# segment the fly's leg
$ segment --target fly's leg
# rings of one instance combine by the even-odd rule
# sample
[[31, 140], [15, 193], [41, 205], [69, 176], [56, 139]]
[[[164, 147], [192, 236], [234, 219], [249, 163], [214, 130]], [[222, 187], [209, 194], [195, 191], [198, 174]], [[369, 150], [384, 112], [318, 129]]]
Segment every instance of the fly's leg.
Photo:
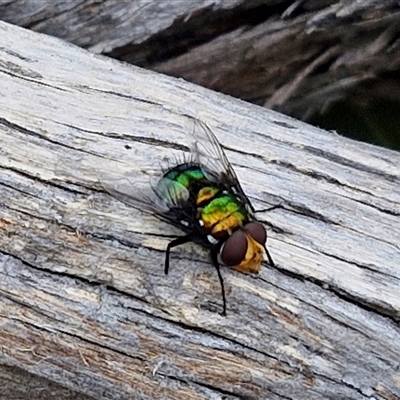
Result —
[[[255, 211], [255, 213], [258, 213], [271, 211], [275, 209], [284, 208], [283, 205], [279, 204], [277, 205], [275, 205], [266, 209], [258, 210]], [[274, 263], [270, 254], [265, 245], [264, 244], [264, 249], [266, 253], [268, 260], [269, 265], [273, 267], [275, 267], [275, 263]]]
[[224, 283], [220, 270], [220, 268], [218, 260], [218, 248], [213, 248], [211, 251], [211, 260], [217, 271], [220, 284], [222, 292], [223, 306], [223, 310], [222, 315], [226, 317], [226, 298], [225, 294]]
[[268, 264], [269, 262], [270, 266], [275, 267], [275, 265], [269, 252], [266, 247], [265, 245], [264, 248], [264, 249], [266, 253], [268, 260]]
[[274, 210], [275, 209], [285, 208], [284, 207], [282, 204], [277, 204], [279, 205], [275, 205], [268, 208], [267, 209], [253, 210], [255, 214], [256, 213], [267, 212]]
[[165, 263], [164, 273], [167, 275], [169, 270], [169, 266], [170, 250], [175, 247], [186, 243], [192, 241], [192, 239], [193, 239], [191, 234], [187, 234], [189, 235], [182, 236], [177, 238], [173, 240], [167, 245]]

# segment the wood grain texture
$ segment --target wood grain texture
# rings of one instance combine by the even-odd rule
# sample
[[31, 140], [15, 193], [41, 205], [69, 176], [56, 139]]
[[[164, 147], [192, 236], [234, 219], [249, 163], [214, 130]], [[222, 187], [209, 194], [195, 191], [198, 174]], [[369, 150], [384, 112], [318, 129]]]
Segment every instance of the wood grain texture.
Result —
[[[153, 2], [145, 0], [139, 0], [134, 2], [107, 0], [100, 2], [93, 0], [76, 0], [67, 2], [62, 0], [45, 0], [38, 2], [34, 2], [27, 0], [0, 1], [0, 19], [13, 24], [58, 37], [97, 53], [106, 53], [128, 45], [139, 45], [163, 32], [167, 32], [174, 24], [179, 25], [190, 16], [200, 16], [207, 11], [218, 13], [224, 12], [228, 16], [231, 9], [239, 6], [243, 9], [254, 7], [254, 5], [245, 6], [243, 0], [231, 0], [227, 1], [219, 0], [173, 1]], [[147, 57], [154, 58], [154, 54], [145, 51], [145, 47], [149, 47], [148, 43], [140, 49], [144, 61]]]
[[61, 386], [44, 378], [40, 378], [36, 375], [30, 374], [19, 368], [2, 365], [0, 367], [0, 399], [9, 400], [34, 399], [35, 400], [52, 400], [56, 399], [61, 400], [94, 400], [94, 398], [80, 394], [67, 388]]
[[268, 18], [253, 26], [240, 26], [228, 33], [219, 36], [176, 57], [151, 65], [153, 70], [181, 77], [206, 87], [304, 119], [316, 113], [324, 112], [332, 103], [349, 95], [363, 84], [364, 96], [371, 100], [382, 95], [375, 83], [384, 81], [383, 75], [397, 74], [400, 68], [400, 10], [398, 2], [389, 0], [384, 2], [370, 1], [280, 2], [265, 8]]
[[76, 1], [51, 0], [43, 1], [15, 0], [0, 2], [0, 19], [66, 40], [97, 53], [101, 53], [127, 62], [188, 80], [209, 88], [304, 119], [326, 111], [332, 103], [344, 98], [351, 98], [354, 104], [364, 110], [366, 103], [374, 104], [388, 98], [399, 102], [397, 75], [400, 68], [400, 10], [398, 0], [346, 0], [305, 0], [298, 1], [276, 0], [211, 0], [150, 2], [146, 0], [130, 2], [83, 0]]
[[[0, 274], [0, 359], [2, 366], [12, 366], [85, 395], [103, 399], [372, 399], [394, 399], [400, 397], [400, 266], [400, 155], [395, 152], [352, 141], [265, 109], [245, 103], [186, 82], [113, 61], [43, 35], [0, 22]], [[208, 124], [220, 139], [247, 193], [258, 210], [279, 203], [283, 207], [260, 215], [269, 230], [269, 248], [278, 268], [263, 267], [260, 276], [249, 276], [224, 268], [222, 272], [227, 286], [228, 317], [220, 317], [221, 301], [218, 280], [204, 250], [196, 245], [185, 245], [172, 253], [170, 275], [163, 276], [164, 248], [179, 231], [108, 196], [98, 182], [98, 176], [119, 176], [127, 172], [142, 175], [143, 186], [165, 158], [179, 156], [190, 139], [185, 115], [195, 116]]]

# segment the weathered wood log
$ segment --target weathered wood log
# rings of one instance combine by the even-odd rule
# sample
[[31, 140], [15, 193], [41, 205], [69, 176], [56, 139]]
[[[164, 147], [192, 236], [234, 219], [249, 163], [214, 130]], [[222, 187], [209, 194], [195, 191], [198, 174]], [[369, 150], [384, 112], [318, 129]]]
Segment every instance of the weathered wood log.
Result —
[[45, 400], [52, 400], [56, 399], [61, 400], [92, 400], [95, 398], [80, 394], [44, 378], [41, 378], [36, 375], [29, 374], [28, 372], [15, 367], [0, 365], [0, 398], [3, 400], [20, 400], [24, 399]]
[[[186, 82], [130, 66], [88, 52], [56, 39], [0, 22], [0, 316], [0, 362], [3, 368], [12, 367], [59, 385], [59, 395], [66, 387], [80, 394], [101, 399], [340, 399], [394, 399], [400, 397], [400, 261], [400, 154], [347, 139], [262, 108], [245, 103]], [[98, 176], [137, 173], [146, 183], [146, 174], [158, 168], [151, 160], [178, 155], [191, 138], [184, 128], [187, 114], [202, 119], [215, 131], [253, 204], [260, 210], [279, 203], [283, 207], [258, 216], [266, 222], [270, 235], [268, 245], [277, 267], [264, 266], [259, 276], [249, 276], [226, 268], [222, 270], [227, 290], [228, 316], [220, 316], [221, 303], [219, 282], [204, 250], [196, 245], [185, 245], [172, 253], [170, 275], [163, 274], [164, 250], [168, 241], [180, 231], [110, 197], [98, 182]], [[27, 382], [21, 377], [19, 389]]]
[[348, 96], [359, 106], [389, 98], [399, 101], [398, 81], [394, 79], [400, 68], [399, 32], [400, 14], [398, 0], [377, 1], [373, 0], [278, 1], [216, 0], [145, 2], [86, 1], [66, 2], [62, 0], [34, 2], [23, 0], [14, 0], [0, 5], [0, 19], [59, 37], [95, 52], [101, 53], [144, 67], [186, 79], [212, 89], [305, 119], [328, 108], [331, 103]]

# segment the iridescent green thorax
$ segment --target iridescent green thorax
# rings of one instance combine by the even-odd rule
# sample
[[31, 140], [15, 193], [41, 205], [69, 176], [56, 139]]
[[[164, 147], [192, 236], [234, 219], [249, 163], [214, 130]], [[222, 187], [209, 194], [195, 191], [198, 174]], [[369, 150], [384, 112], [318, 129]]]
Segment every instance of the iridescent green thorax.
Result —
[[223, 194], [220, 196], [216, 197], [209, 201], [209, 203], [200, 209], [200, 217], [204, 224], [204, 228], [214, 236], [219, 236], [223, 235], [228, 231], [232, 231], [241, 226], [247, 221], [248, 217], [247, 211], [243, 204], [233, 195], [229, 194]]
[[167, 172], [160, 181], [158, 186], [159, 190], [165, 198], [173, 203], [184, 203], [189, 202], [193, 209], [193, 205], [198, 212], [193, 217], [201, 221], [204, 229], [206, 233], [218, 237], [225, 236], [228, 231], [233, 231], [244, 224], [248, 219], [248, 213], [245, 207], [237, 197], [218, 186], [218, 183], [209, 181], [203, 170], [198, 165], [185, 164], [181, 164]]
[[215, 214], [216, 213], [231, 214], [235, 212], [238, 212], [246, 215], [246, 211], [243, 205], [238, 201], [236, 197], [230, 194], [225, 194], [211, 200], [205, 207], [202, 207], [202, 215], [206, 216]]
[[197, 166], [192, 166], [189, 164], [182, 164], [171, 170], [167, 172], [164, 176], [164, 178], [172, 180], [182, 185], [186, 188], [190, 190], [193, 184], [202, 181], [206, 181], [205, 175], [201, 168]]
[[209, 183], [202, 169], [198, 165], [182, 164], [166, 172], [157, 185], [157, 191], [162, 198], [174, 205], [185, 206], [190, 199], [193, 201], [197, 196], [199, 191], [203, 187], [209, 184]]

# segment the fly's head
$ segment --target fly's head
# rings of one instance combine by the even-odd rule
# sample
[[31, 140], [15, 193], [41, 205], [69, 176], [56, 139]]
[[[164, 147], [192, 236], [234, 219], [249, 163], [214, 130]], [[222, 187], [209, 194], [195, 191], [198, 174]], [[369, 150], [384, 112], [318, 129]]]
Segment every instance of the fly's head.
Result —
[[252, 273], [258, 274], [259, 270], [264, 259], [264, 252], [267, 235], [265, 228], [261, 223], [253, 221], [255, 222], [249, 222], [240, 229], [236, 230], [226, 241], [223, 246], [220, 253], [221, 259], [224, 264], [241, 272]]

